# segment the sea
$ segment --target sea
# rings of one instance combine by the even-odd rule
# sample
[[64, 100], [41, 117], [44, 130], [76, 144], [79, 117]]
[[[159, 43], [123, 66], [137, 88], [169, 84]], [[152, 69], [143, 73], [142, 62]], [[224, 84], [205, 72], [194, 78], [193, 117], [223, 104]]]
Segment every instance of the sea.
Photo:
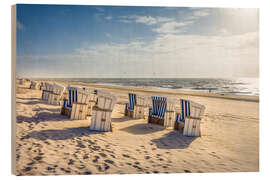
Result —
[[206, 78], [59, 78], [57, 79], [51, 79], [54, 80], [77, 82], [104, 85], [123, 86], [136, 87], [162, 89], [186, 90], [191, 91], [196, 91], [227, 94], [252, 95], [255, 96], [259, 96], [259, 78], [233, 78], [229, 79], [219, 78], [210, 78], [212, 79]]

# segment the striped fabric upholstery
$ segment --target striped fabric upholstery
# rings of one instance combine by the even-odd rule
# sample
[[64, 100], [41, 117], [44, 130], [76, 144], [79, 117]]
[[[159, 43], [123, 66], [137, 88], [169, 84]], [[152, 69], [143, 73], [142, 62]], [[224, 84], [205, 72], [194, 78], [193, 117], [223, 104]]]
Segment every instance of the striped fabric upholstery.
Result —
[[126, 109], [133, 111], [134, 110], [134, 106], [137, 104], [136, 99], [136, 94], [130, 93], [128, 94], [129, 98], [129, 102], [130, 103], [126, 104]]
[[68, 92], [68, 97], [67, 101], [64, 101], [63, 106], [63, 107], [68, 108], [72, 108], [72, 104], [73, 102], [77, 102], [77, 88], [73, 87], [69, 87], [67, 88]]
[[149, 109], [149, 116], [161, 118], [163, 119], [166, 111], [167, 105], [167, 98], [165, 97], [159, 97], [153, 96], [152, 99], [152, 108]]
[[190, 105], [190, 101], [188, 100], [180, 99], [180, 113], [177, 113], [176, 117], [176, 121], [179, 122], [185, 122], [185, 118], [186, 116], [190, 116], [191, 114]]

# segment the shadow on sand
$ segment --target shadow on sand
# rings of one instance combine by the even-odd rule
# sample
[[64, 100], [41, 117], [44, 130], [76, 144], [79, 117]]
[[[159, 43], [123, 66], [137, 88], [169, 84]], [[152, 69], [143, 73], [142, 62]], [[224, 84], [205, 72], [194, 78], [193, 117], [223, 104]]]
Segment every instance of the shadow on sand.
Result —
[[38, 123], [42, 122], [57, 121], [72, 121], [66, 116], [64, 116], [59, 113], [60, 112], [55, 113], [47, 112], [42, 112], [38, 113], [34, 116], [33, 117], [19, 116], [16, 117], [17, 121], [17, 123], [27, 122], [30, 123]]
[[164, 135], [160, 138], [155, 139], [151, 140], [154, 144], [155, 143], [158, 148], [163, 149], [183, 149], [188, 148], [191, 143], [196, 139], [199, 137], [191, 137], [183, 136], [183, 134], [178, 131], [172, 131]]
[[55, 130], [51, 130], [33, 131], [31, 132], [27, 135], [21, 138], [23, 139], [27, 139], [32, 138], [44, 141], [45, 140], [49, 139], [52, 140], [65, 140], [77, 137], [81, 137], [90, 135], [91, 134], [102, 134], [105, 132], [92, 131], [88, 128], [90, 127], [78, 127], [74, 128], [70, 128]]
[[136, 124], [131, 126], [120, 129], [120, 131], [124, 131], [132, 134], [146, 134], [155, 133], [153, 132], [164, 130], [164, 127], [162, 126], [157, 125], [153, 124], [141, 123], [140, 124]]

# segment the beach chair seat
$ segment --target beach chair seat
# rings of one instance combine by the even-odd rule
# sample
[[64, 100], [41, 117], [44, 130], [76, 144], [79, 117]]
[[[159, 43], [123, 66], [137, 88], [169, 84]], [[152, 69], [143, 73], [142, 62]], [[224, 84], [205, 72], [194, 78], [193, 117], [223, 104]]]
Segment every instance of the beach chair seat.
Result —
[[144, 96], [133, 94], [134, 93], [130, 93], [128, 94], [129, 98], [129, 104], [128, 102], [125, 106], [125, 116], [128, 116], [134, 118], [144, 118], [146, 105], [146, 98]]
[[177, 112], [176, 114], [176, 118], [175, 129], [178, 130], [183, 131], [183, 135], [188, 136], [200, 136], [201, 131], [200, 128], [201, 117], [203, 116], [205, 110], [205, 106], [189, 100], [180, 99], [180, 112]]
[[91, 120], [90, 125], [90, 130], [101, 131], [110, 131], [112, 130], [111, 119], [112, 111], [117, 99], [116, 96], [113, 95], [107, 92], [101, 91], [97, 91], [97, 102], [95, 106], [93, 107], [92, 112]]
[[42, 100], [48, 100], [49, 99], [49, 95], [52, 91], [53, 93], [53, 84], [51, 83], [46, 82], [42, 84], [44, 84], [44, 85], [42, 89]]
[[153, 107], [149, 108], [148, 121], [148, 123], [152, 123], [161, 125], [167, 128], [168, 127], [172, 127], [174, 126], [175, 118], [175, 105], [176, 101], [175, 99], [171, 99], [164, 97], [158, 97], [154, 96], [153, 98], [152, 96], [152, 106]]
[[35, 81], [31, 81], [30, 88], [31, 89], [38, 89], [39, 83]]
[[64, 89], [65, 91], [65, 86], [58, 84], [53, 84], [52, 87], [52, 91], [49, 92], [48, 99], [48, 104], [56, 105], [60, 105], [60, 101], [63, 95]]

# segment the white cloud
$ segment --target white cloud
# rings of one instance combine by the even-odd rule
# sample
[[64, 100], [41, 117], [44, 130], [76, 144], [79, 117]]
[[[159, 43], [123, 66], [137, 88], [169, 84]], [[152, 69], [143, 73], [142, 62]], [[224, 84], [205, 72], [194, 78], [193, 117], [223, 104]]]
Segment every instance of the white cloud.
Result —
[[209, 16], [211, 12], [209, 8], [191, 8], [191, 10], [193, 10], [191, 14], [185, 18], [188, 20], [194, 20], [204, 17]]
[[24, 27], [23, 24], [18, 21], [17, 22], [17, 28], [19, 31], [23, 31]]
[[173, 22], [168, 22], [161, 25], [160, 27], [153, 29], [154, 32], [163, 33], [174, 33], [185, 32], [185, 28], [184, 27], [192, 23], [191, 21], [184, 22], [180, 22], [172, 21]]
[[112, 16], [107, 16], [103, 19], [110, 20], [112, 19]]
[[107, 36], [105, 37], [111, 38], [111, 34], [109, 33], [104, 34]]
[[173, 18], [161, 17], [143, 16], [132, 15], [130, 16], [119, 16], [120, 20], [119, 20], [120, 22], [129, 23], [133, 22], [140, 23], [148, 25], [152, 25], [154, 24], [168, 22], [173, 20]]
[[[183, 35], [169, 34], [159, 35], [155, 40], [148, 44], [141, 41], [140, 40], [128, 43], [114, 43], [94, 45], [90, 45], [86, 48], [82, 50], [77, 50], [78, 54], [94, 61], [100, 61], [101, 58], [114, 64], [118, 67], [118, 70], [129, 68], [133, 65], [143, 69], [148, 72], [152, 72], [154, 67], [154, 72], [166, 75], [166, 73], [176, 77], [180, 76], [187, 77], [191, 76], [202, 77], [216, 77], [221, 76], [225, 77], [240, 76], [258, 76], [258, 32], [239, 35], [217, 36]], [[134, 70], [128, 69], [134, 73], [141, 72], [139, 68]], [[148, 70], [144, 68], [148, 65]]]

